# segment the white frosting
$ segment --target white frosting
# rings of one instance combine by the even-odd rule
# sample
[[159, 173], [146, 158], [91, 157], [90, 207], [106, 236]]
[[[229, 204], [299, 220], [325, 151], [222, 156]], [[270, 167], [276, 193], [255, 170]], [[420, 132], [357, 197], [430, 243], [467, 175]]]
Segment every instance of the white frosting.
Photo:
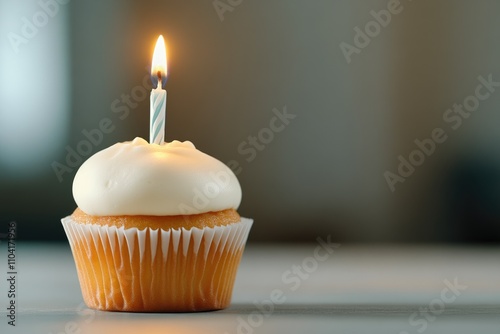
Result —
[[79, 208], [87, 214], [101, 216], [126, 215], [169, 215], [196, 214], [233, 208], [237, 209], [241, 201], [242, 194], [239, 182], [231, 169], [218, 160], [196, 149], [190, 141], [183, 142], [175, 141], [161, 145], [151, 144], [141, 138], [135, 138], [132, 142], [118, 143], [95, 154], [82, 164], [75, 177], [73, 184], [73, 196]]

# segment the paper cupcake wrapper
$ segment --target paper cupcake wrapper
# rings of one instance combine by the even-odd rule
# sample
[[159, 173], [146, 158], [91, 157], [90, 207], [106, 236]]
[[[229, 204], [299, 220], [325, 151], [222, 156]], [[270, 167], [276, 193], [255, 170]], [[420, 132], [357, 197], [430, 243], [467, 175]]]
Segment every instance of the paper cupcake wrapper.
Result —
[[240, 222], [224, 226], [184, 229], [140, 229], [77, 223], [69, 216], [61, 220], [70, 244], [75, 261], [84, 299], [88, 307], [104, 310], [139, 311], [196, 311], [225, 308], [230, 302], [231, 296], [237, 269], [253, 220], [242, 217]]

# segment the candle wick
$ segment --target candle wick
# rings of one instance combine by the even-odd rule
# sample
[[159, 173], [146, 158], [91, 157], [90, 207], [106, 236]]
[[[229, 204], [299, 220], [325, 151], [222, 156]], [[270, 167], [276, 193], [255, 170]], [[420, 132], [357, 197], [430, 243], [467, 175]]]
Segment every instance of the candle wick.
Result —
[[162, 89], [162, 78], [161, 71], [157, 71], [158, 83], [158, 89]]

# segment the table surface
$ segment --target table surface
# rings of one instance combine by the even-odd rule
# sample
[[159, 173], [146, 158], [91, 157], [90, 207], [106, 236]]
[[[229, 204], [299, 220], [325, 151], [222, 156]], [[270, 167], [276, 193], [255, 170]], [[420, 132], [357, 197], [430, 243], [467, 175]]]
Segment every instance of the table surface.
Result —
[[[17, 266], [16, 327], [9, 326], [6, 308], [8, 304], [6, 278], [0, 285], [0, 333], [68, 333], [119, 333], [297, 333], [500, 333], [500, 247], [389, 246], [338, 245], [325, 249], [316, 244], [289, 246], [249, 245], [245, 251], [235, 284], [232, 304], [228, 309], [212, 312], [172, 314], [154, 314], [91, 311], [83, 304], [73, 259], [67, 244], [17, 244]], [[0, 246], [0, 266], [7, 277], [7, 246], [3, 242]]]

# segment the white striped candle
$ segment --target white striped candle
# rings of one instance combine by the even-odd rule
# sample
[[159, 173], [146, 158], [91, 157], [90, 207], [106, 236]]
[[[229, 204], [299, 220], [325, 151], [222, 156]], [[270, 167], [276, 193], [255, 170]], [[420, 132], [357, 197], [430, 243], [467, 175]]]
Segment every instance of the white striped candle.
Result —
[[157, 77], [158, 82], [157, 87], [152, 89], [150, 97], [150, 143], [159, 144], [160, 145], [164, 143], [165, 133], [166, 111], [167, 92], [162, 87], [162, 80], [166, 79], [167, 71], [167, 64], [165, 43], [162, 35], [160, 35], [156, 44], [153, 56], [151, 71], [152, 77]]

